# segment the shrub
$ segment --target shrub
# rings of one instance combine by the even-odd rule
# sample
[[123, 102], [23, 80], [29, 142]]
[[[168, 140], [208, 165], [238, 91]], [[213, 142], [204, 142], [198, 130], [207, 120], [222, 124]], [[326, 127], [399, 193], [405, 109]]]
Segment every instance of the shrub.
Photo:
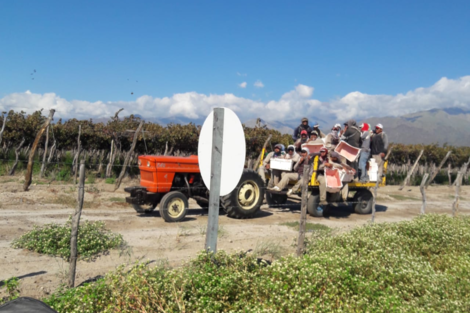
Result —
[[291, 256], [273, 262], [271, 266], [258, 262], [254, 256], [238, 254], [229, 255], [222, 251], [214, 255], [203, 252], [186, 266], [173, 270], [158, 267], [149, 269], [143, 264], [137, 265], [127, 272], [122, 267], [106, 276], [103, 280], [83, 287], [57, 293], [44, 301], [60, 312], [253, 312], [455, 312], [468, 312], [470, 308], [470, 274], [470, 217], [453, 218], [436, 215], [426, 215], [409, 222], [390, 223], [365, 226], [344, 234], [310, 242], [306, 254], [299, 258]]
[[[59, 256], [68, 260], [70, 256], [71, 226], [71, 217], [63, 226], [55, 223], [47, 224], [42, 227], [34, 226], [33, 230], [23, 235], [11, 243], [14, 248], [21, 248], [48, 255]], [[112, 233], [104, 228], [104, 222], [97, 222], [81, 221], [79, 229], [77, 243], [78, 258], [91, 259], [99, 254], [114, 248], [123, 247], [125, 244], [122, 235]]]
[[116, 179], [113, 177], [111, 178], [106, 178], [105, 181], [106, 184], [114, 184]]
[[6, 279], [4, 282], [8, 296], [3, 298], [4, 299], [0, 299], [0, 304], [7, 301], [11, 301], [19, 297], [20, 293], [19, 288], [19, 280], [17, 277], [13, 277], [9, 279]]

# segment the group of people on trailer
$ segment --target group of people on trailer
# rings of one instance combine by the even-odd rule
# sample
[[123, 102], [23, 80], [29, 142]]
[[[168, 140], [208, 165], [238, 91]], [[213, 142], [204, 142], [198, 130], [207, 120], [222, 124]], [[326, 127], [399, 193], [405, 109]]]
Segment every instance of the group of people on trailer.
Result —
[[[367, 172], [367, 164], [370, 158], [374, 159], [378, 167], [378, 179], [382, 177], [384, 159], [388, 148], [388, 139], [381, 124], [377, 124], [373, 131], [367, 122], [357, 126], [356, 120], [350, 120], [342, 124], [335, 124], [326, 136], [319, 128], [319, 124], [315, 123], [311, 128], [307, 118], [303, 118], [300, 125], [295, 129], [293, 134], [294, 144], [287, 147], [286, 152], [283, 144], [274, 145], [274, 151], [267, 154], [259, 171], [260, 176], [266, 181], [266, 172], [270, 170], [271, 176], [268, 185], [268, 190], [275, 191], [282, 191], [292, 182], [296, 181], [295, 185], [287, 191], [287, 194], [298, 193], [303, 182], [302, 178], [305, 165], [313, 162], [314, 157], [318, 155], [317, 179], [319, 183], [320, 205], [326, 204], [327, 190], [325, 175], [325, 168], [346, 170], [354, 175], [354, 180], [364, 183], [370, 181]], [[360, 149], [358, 161], [350, 162], [334, 150], [342, 140], [351, 146]], [[292, 171], [286, 171], [270, 168], [271, 160], [276, 158], [292, 160], [293, 166]], [[323, 146], [318, 153], [311, 153], [307, 147], [303, 147], [304, 144], [322, 144]], [[346, 184], [341, 191], [343, 199], [347, 198], [348, 189]], [[308, 177], [310, 178], [313, 172], [312, 166]]]

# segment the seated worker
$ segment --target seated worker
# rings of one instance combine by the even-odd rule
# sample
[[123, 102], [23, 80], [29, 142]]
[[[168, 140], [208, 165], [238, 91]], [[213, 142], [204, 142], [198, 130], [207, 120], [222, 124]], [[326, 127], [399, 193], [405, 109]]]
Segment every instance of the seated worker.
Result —
[[308, 143], [311, 143], [318, 144], [316, 143], [323, 144], [323, 141], [319, 136], [318, 132], [315, 130], [313, 130], [310, 134], [310, 139], [309, 137]]
[[[259, 167], [258, 172], [265, 183], [266, 180], [265, 171], [270, 169], [270, 161], [271, 159], [280, 158], [284, 158], [284, 156], [286, 155], [282, 154], [281, 148], [282, 150], [282, 145], [277, 143], [274, 147], [274, 151], [269, 153], [268, 154], [263, 161], [263, 165]], [[268, 186], [273, 186], [278, 182], [279, 182], [281, 174], [281, 171], [277, 170], [272, 170], [271, 173], [271, 178], [269, 182]]]
[[308, 142], [308, 134], [306, 130], [302, 130], [300, 134], [301, 136], [294, 144], [296, 151], [299, 152], [301, 151], [301, 145]]
[[[331, 152], [329, 158], [327, 156], [328, 152], [321, 149], [321, 153], [319, 158], [319, 162], [317, 179], [320, 185], [319, 184], [320, 201], [319, 205], [327, 205], [327, 199], [326, 180], [324, 174], [325, 167], [331, 169], [335, 168], [349, 170], [355, 172], [355, 170], [340, 160], [340, 155], [336, 152]], [[343, 184], [342, 191], [341, 189], [343, 201], [347, 201], [348, 189], [348, 184]]]
[[301, 123], [294, 131], [292, 138], [293, 138], [294, 142], [298, 140], [301, 135], [301, 131], [305, 130], [308, 134], [312, 130], [308, 123], [308, 119], [305, 117], [303, 119], [302, 117]]
[[[276, 191], [281, 191], [288, 185], [290, 181], [297, 181], [293, 188], [288, 190], [287, 195], [289, 195], [293, 193], [297, 193], [302, 184], [303, 180], [303, 173], [304, 167], [310, 160], [309, 151], [304, 147], [301, 151], [300, 158], [294, 167], [294, 172], [290, 173], [284, 173], [279, 183], [273, 187], [268, 189]], [[309, 177], [312, 175], [309, 173]]]
[[340, 125], [341, 124], [336, 124], [332, 129], [330, 133], [326, 136], [325, 141], [325, 146], [328, 150], [329, 152], [333, 152], [339, 142], [339, 131], [341, 130]]
[[294, 163], [298, 162], [299, 158], [300, 160], [300, 155], [297, 153], [296, 153], [294, 145], [289, 145], [287, 149], [287, 154], [285, 155], [285, 159], [292, 159]]

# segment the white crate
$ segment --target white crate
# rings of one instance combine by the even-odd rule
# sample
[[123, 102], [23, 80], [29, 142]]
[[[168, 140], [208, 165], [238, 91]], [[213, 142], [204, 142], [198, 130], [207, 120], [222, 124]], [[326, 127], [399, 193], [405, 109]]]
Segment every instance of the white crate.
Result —
[[270, 162], [270, 168], [284, 171], [292, 171], [293, 161], [294, 160], [288, 159], [290, 160], [275, 158], [277, 159], [271, 159]]
[[303, 148], [307, 148], [309, 150], [309, 154], [318, 153], [318, 154], [320, 153], [320, 149], [324, 147], [324, 144], [320, 143], [307, 143], [300, 146]]
[[343, 186], [343, 185], [340, 178], [340, 174], [338, 169], [333, 169], [325, 168], [325, 176], [326, 186], [327, 192], [332, 193], [336, 193], [340, 191]]
[[354, 174], [350, 173], [349, 171], [343, 170], [339, 170], [340, 176], [341, 181], [344, 182], [351, 182], [354, 178]]

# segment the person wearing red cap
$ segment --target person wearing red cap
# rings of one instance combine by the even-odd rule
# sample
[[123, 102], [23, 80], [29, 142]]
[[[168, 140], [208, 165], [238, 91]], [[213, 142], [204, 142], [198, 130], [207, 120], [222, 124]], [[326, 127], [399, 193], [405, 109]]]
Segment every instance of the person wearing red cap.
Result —
[[369, 181], [369, 176], [368, 178], [366, 166], [370, 155], [370, 143], [371, 133], [370, 129], [369, 124], [365, 123], [363, 123], [361, 127], [361, 131], [362, 133], [361, 137], [362, 141], [361, 150], [359, 160], [359, 170], [361, 171], [360, 180], [361, 182], [365, 182]]
[[375, 160], [378, 166], [378, 179], [382, 178], [383, 170], [384, 158], [387, 152], [388, 146], [388, 139], [387, 135], [383, 131], [383, 125], [379, 123], [376, 125], [374, 133], [372, 137], [371, 136], [370, 152], [372, 156]]
[[[319, 205], [327, 205], [327, 195], [326, 180], [324, 174], [325, 168], [333, 168], [344, 169], [349, 170], [355, 172], [353, 168], [346, 164], [345, 161], [341, 161], [340, 155], [336, 152], [331, 152], [328, 157], [328, 150], [325, 148], [321, 148], [320, 152], [317, 180], [319, 183], [319, 190], [320, 200]], [[347, 200], [348, 190], [348, 185], [344, 183], [342, 191], [341, 189], [343, 201]]]
[[297, 152], [300, 153], [302, 144], [309, 142], [308, 141], [308, 132], [306, 130], [302, 130], [300, 133], [301, 138], [298, 139], [294, 144], [295, 147]]

